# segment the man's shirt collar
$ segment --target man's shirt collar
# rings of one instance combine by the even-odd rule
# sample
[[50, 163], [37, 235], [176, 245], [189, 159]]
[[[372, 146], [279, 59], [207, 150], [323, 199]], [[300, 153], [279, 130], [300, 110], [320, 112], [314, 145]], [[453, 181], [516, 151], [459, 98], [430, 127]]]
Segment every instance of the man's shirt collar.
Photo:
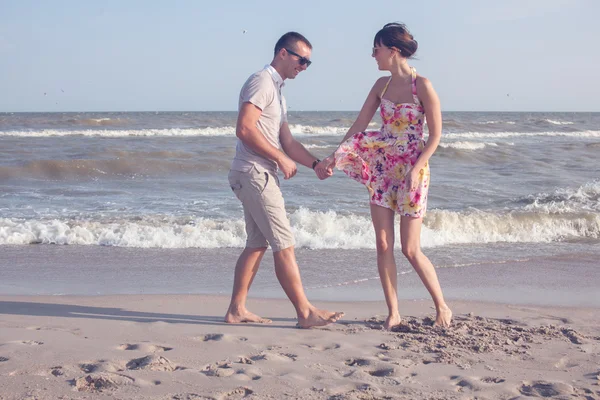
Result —
[[265, 68], [271, 75], [274, 81], [278, 86], [280, 88], [281, 88], [285, 85], [284, 81], [281, 76], [274, 67], [270, 65], [266, 65]]

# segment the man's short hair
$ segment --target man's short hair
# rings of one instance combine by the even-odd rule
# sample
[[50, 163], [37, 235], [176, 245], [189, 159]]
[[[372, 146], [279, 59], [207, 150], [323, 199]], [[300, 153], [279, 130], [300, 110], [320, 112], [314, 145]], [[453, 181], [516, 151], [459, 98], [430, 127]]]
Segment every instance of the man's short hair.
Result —
[[277, 42], [274, 51], [274, 55], [277, 55], [282, 48], [291, 47], [292, 50], [296, 50], [294, 47], [297, 42], [300, 41], [304, 43], [312, 50], [312, 45], [301, 33], [293, 32], [288, 32], [283, 35]]

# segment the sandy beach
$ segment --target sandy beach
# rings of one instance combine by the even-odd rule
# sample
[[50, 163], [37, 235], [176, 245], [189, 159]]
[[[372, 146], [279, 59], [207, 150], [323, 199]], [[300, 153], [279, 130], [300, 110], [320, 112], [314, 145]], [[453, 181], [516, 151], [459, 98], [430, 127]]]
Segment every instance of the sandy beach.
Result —
[[509, 305], [477, 302], [452, 301], [455, 317], [452, 329], [432, 328], [430, 301], [402, 301], [404, 324], [397, 332], [381, 331], [384, 308], [383, 302], [317, 302], [318, 306], [346, 312], [345, 317], [337, 324], [317, 329], [303, 330], [295, 328], [293, 307], [284, 299], [250, 299], [249, 308], [274, 321], [269, 325], [250, 324], [228, 325], [221, 321], [229, 299], [224, 296], [188, 295], [123, 295], [119, 296], [0, 296], [0, 399], [179, 399], [418, 399], [509, 399], [534, 397], [595, 399], [600, 397], [600, 316], [595, 308], [576, 308]]

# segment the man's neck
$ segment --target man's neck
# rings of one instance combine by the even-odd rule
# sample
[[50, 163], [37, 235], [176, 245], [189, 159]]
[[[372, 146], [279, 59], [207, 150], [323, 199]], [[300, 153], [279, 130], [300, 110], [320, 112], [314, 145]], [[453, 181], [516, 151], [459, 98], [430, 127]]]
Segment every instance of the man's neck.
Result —
[[281, 77], [282, 81], [285, 81], [286, 78], [282, 72], [282, 71], [274, 61], [269, 64], [276, 70], [280, 77]]

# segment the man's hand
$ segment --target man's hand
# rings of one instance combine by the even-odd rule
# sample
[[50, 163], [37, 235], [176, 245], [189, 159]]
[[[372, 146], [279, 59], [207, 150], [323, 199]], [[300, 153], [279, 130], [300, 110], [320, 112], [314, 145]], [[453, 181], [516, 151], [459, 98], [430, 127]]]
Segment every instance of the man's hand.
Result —
[[297, 167], [296, 163], [286, 156], [282, 156], [277, 162], [279, 168], [282, 172], [286, 180], [291, 178], [295, 175], [297, 171]]

